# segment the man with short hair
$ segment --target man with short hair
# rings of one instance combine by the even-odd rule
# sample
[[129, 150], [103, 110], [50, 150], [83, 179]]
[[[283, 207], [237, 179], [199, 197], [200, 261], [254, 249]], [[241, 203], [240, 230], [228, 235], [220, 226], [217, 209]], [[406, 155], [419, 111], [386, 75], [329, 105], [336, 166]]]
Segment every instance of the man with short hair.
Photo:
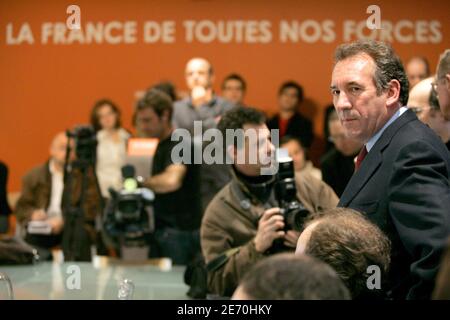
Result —
[[185, 77], [187, 86], [190, 91], [189, 98], [175, 102], [173, 116], [173, 123], [175, 128], [183, 128], [188, 129], [192, 134], [194, 129], [194, 121], [202, 121], [202, 126], [203, 130], [210, 128], [215, 128], [219, 120], [223, 113], [231, 109], [233, 105], [221, 97], [217, 96], [213, 90], [213, 85], [215, 78], [214, 70], [210, 62], [203, 58], [193, 58], [186, 64]]
[[[185, 75], [186, 83], [190, 91], [190, 96], [187, 98], [174, 103], [173, 122], [175, 129], [187, 129], [193, 135], [195, 134], [194, 129], [194, 122], [198, 120], [203, 133], [208, 129], [215, 128], [222, 115], [233, 107], [231, 103], [216, 95], [213, 90], [213, 85], [215, 77], [212, 65], [205, 58], [193, 58], [186, 64]], [[201, 170], [201, 190], [202, 206], [203, 211], [214, 196], [230, 179], [227, 167], [222, 164], [210, 164], [202, 163]], [[197, 136], [193, 141], [203, 149], [210, 143], [205, 142], [201, 136]]]
[[[335, 208], [317, 215], [307, 223], [305, 228], [299, 238], [296, 251], [298, 255], [306, 254], [325, 262], [335, 270], [344, 282], [351, 293], [352, 299], [363, 299], [384, 298], [384, 288], [382, 284], [389, 269], [390, 257], [390, 242], [380, 229], [357, 211], [346, 208]], [[368, 271], [370, 266], [375, 266], [379, 272], [375, 284], [379, 280], [380, 287], [367, 288], [368, 279], [373, 273]]]
[[360, 150], [363, 144], [359, 141], [345, 135], [344, 129], [335, 110], [329, 113], [328, 124], [329, 132], [330, 134], [329, 139], [334, 143], [334, 147], [321, 158], [321, 168], [323, 181], [330, 185], [339, 197], [340, 197], [351, 178], [355, 169], [354, 159]]
[[296, 81], [287, 81], [281, 85], [278, 94], [279, 113], [277, 114], [267, 122], [267, 125], [270, 130], [274, 129], [278, 129], [280, 139], [287, 135], [295, 137], [299, 139], [305, 148], [310, 148], [314, 137], [312, 122], [299, 113], [299, 108], [303, 101], [304, 97], [303, 89]]
[[[191, 161], [187, 163], [178, 162], [172, 158], [172, 151], [180, 142], [170, 140], [173, 130], [171, 119], [173, 108], [171, 98], [165, 93], [157, 89], [150, 89], [138, 103], [134, 116], [137, 129], [147, 137], [158, 138], [159, 142], [152, 163], [152, 176], [145, 181], [143, 185], [155, 192], [154, 208], [155, 218], [155, 234], [156, 248], [151, 248], [151, 255], [155, 254], [152, 250], [156, 249], [156, 256], [172, 258], [174, 264], [186, 265], [200, 252], [199, 231], [201, 216], [201, 205], [199, 195], [196, 191], [199, 187], [199, 177], [198, 166]], [[192, 148], [189, 143], [188, 148]]]
[[450, 49], [447, 49], [441, 56], [438, 65], [437, 69], [436, 80], [434, 84], [434, 88], [437, 93], [439, 101], [441, 111], [443, 115], [446, 119], [450, 121]]
[[[275, 186], [277, 179], [276, 173], [264, 171], [272, 164], [275, 148], [271, 141], [271, 134], [266, 125], [264, 115], [256, 109], [240, 107], [225, 113], [218, 125], [224, 139], [223, 150], [231, 160], [232, 181], [225, 186], [213, 199], [207, 209], [202, 221], [201, 230], [201, 241], [203, 254], [208, 265], [208, 287], [211, 292], [223, 296], [231, 296], [245, 272], [256, 262], [273, 253], [274, 242], [284, 245], [283, 250], [294, 250], [299, 234], [299, 225], [288, 225], [280, 211], [279, 204], [275, 196]], [[332, 189], [321, 181], [300, 173], [295, 175], [296, 197], [310, 213], [335, 207], [338, 200]], [[237, 133], [237, 141], [226, 139], [227, 133]]]
[[244, 102], [244, 98], [246, 93], [246, 83], [242, 76], [236, 73], [232, 73], [225, 77], [222, 83], [222, 96], [231, 103], [236, 106], [245, 106]]
[[430, 297], [443, 246], [450, 233], [450, 187], [449, 183], [450, 171], [450, 158], [447, 149], [438, 136], [428, 127], [418, 120], [413, 111], [405, 108], [408, 98], [408, 81], [399, 57], [388, 44], [369, 40], [363, 40], [339, 46], [335, 53], [335, 65], [332, 73], [331, 90], [335, 107], [346, 134], [364, 144], [356, 162], [356, 170], [340, 199], [339, 206], [352, 208], [364, 213], [387, 234], [392, 243], [391, 268], [388, 284], [389, 296], [394, 299], [426, 299]]
[[409, 85], [410, 90], [418, 83], [426, 78], [430, 76], [429, 64], [426, 58], [417, 56], [410, 59], [406, 65], [406, 73], [408, 77]]
[[285, 253], [273, 256], [259, 262], [253, 267], [249, 271], [242, 280], [233, 295], [233, 300], [350, 300], [350, 294], [342, 281], [336, 273], [331, 267], [317, 259], [304, 255], [297, 256]]

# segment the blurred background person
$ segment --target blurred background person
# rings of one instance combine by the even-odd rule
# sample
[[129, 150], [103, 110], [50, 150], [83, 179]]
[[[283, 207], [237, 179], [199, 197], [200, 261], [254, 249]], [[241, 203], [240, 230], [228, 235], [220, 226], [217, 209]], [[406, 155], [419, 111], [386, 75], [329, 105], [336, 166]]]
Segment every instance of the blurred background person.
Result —
[[304, 98], [303, 88], [296, 81], [287, 81], [280, 86], [278, 93], [278, 106], [279, 112], [267, 122], [267, 125], [270, 130], [275, 129], [279, 129], [279, 139], [283, 138], [285, 135], [289, 135], [298, 138], [304, 147], [308, 149], [310, 148], [314, 137], [313, 134], [313, 129], [312, 122], [301, 114], [299, 110]]
[[66, 134], [62, 132], [56, 135], [51, 142], [50, 150], [50, 159], [44, 164], [38, 166], [29, 171], [23, 178], [21, 195], [17, 203], [15, 210], [15, 214], [21, 226], [27, 231], [27, 224], [31, 221], [46, 221], [51, 227], [51, 234], [31, 234], [26, 232], [25, 240], [32, 245], [42, 248], [48, 249], [60, 245], [62, 240], [61, 235], [64, 223], [62, 213], [62, 199], [64, 187], [63, 177], [64, 173], [64, 166], [66, 158], [66, 152], [68, 141]]
[[415, 56], [408, 60], [405, 70], [408, 78], [410, 90], [418, 83], [422, 80], [430, 76], [429, 64], [426, 58], [418, 56]]
[[171, 99], [174, 102], [178, 100], [178, 98], [177, 91], [175, 86], [172, 82], [168, 81], [162, 81], [152, 86], [149, 90], [152, 89], [157, 89], [162, 91], [168, 95]]
[[121, 113], [117, 105], [110, 100], [103, 99], [96, 102], [91, 113], [91, 124], [97, 133], [97, 139], [98, 143], [97, 148], [96, 172], [99, 183], [102, 196], [106, 198], [110, 198], [109, 187], [117, 191], [121, 188], [122, 180], [121, 168], [125, 165], [127, 141], [130, 135], [125, 129], [121, 127]]
[[322, 174], [320, 170], [313, 165], [312, 161], [308, 160], [306, 152], [299, 139], [291, 136], [286, 135], [281, 139], [280, 144], [280, 148], [283, 148], [287, 150], [289, 155], [293, 160], [294, 164], [294, 169], [296, 172], [300, 172], [311, 175], [317, 179], [322, 181]]
[[335, 112], [334, 104], [330, 104], [325, 107], [324, 114], [324, 120], [323, 124], [324, 134], [326, 144], [325, 149], [325, 153], [334, 148], [334, 144], [331, 140], [330, 142], [329, 122], [330, 115]]
[[232, 297], [233, 300], [350, 300], [350, 294], [343, 282], [336, 273], [330, 266], [319, 260], [305, 255], [296, 256], [292, 254], [283, 253], [275, 255], [267, 258], [259, 262], [246, 273]]
[[221, 86], [222, 92], [222, 96], [231, 103], [236, 106], [245, 106], [244, 100], [247, 88], [246, 82], [242, 76], [236, 73], [231, 73], [225, 77], [223, 81]]
[[408, 102], [408, 107], [414, 111], [420, 120], [429, 126], [440, 137], [450, 151], [450, 122], [445, 119], [441, 112], [438, 99], [436, 93], [432, 87], [432, 84], [435, 79], [434, 77], [430, 77], [419, 82], [410, 92]]
[[222, 114], [233, 107], [231, 103], [216, 94], [213, 89], [213, 84], [215, 80], [215, 76], [213, 68], [209, 61], [203, 58], [193, 58], [186, 63], [185, 76], [186, 84], [189, 90], [189, 97], [175, 102], [174, 106], [173, 123], [175, 128], [183, 128], [188, 129], [192, 134], [194, 127], [194, 121], [202, 121], [202, 126], [203, 130], [216, 127], [218, 121], [219, 121]]
[[0, 161], [0, 234], [7, 233], [9, 226], [8, 222], [11, 211], [7, 198], [7, 184], [8, 170], [7, 165]]
[[[185, 70], [185, 77], [187, 86], [190, 92], [189, 97], [175, 102], [173, 114], [173, 124], [175, 129], [180, 128], [187, 129], [194, 136], [194, 122], [199, 120], [204, 133], [208, 129], [215, 128], [222, 115], [227, 111], [233, 108], [233, 104], [214, 93], [213, 88], [215, 77], [213, 68], [209, 61], [203, 58], [194, 58], [188, 61]], [[203, 163], [201, 166], [201, 189], [202, 207], [204, 211], [209, 203], [215, 195], [231, 178], [229, 171], [229, 166], [225, 164], [207, 164]], [[194, 137], [194, 142], [203, 149], [211, 143], [204, 142], [201, 136]]]
[[334, 144], [334, 148], [327, 152], [321, 159], [321, 166], [322, 178], [336, 193], [340, 198], [355, 170], [355, 166], [354, 159], [359, 152], [363, 144], [355, 139], [346, 136], [342, 125], [335, 110], [334, 110], [329, 113], [328, 122], [329, 134], [330, 132], [329, 140]]
[[[296, 254], [306, 254], [325, 262], [337, 272], [349, 290], [353, 299], [385, 299], [382, 281], [388, 273], [390, 261], [390, 241], [379, 228], [358, 212], [347, 208], [336, 208], [315, 215], [307, 224], [298, 241]], [[375, 266], [379, 268], [379, 288], [369, 289], [366, 282], [373, 272], [368, 272], [369, 266]]]
[[450, 49], [447, 49], [441, 56], [438, 65], [436, 75], [436, 80], [433, 84], [435, 90], [437, 94], [441, 111], [446, 120], [450, 120]]
[[[202, 214], [201, 207], [201, 199], [198, 190], [200, 189], [199, 168], [193, 161], [194, 156], [192, 152], [188, 163], [178, 163], [172, 157], [172, 150], [180, 144], [185, 142], [172, 141], [171, 136], [174, 129], [172, 125], [173, 103], [170, 97], [162, 91], [157, 89], [150, 89], [139, 102], [135, 111], [135, 123], [138, 131], [143, 133], [147, 137], [158, 138], [159, 142], [153, 158], [152, 167], [152, 176], [143, 182], [143, 186], [152, 190], [155, 194], [155, 199], [153, 205], [155, 216], [155, 224], [154, 243], [150, 253], [152, 257], [170, 257], [175, 265], [186, 265], [197, 255], [201, 253], [199, 231]], [[188, 147], [193, 148], [189, 143]]]

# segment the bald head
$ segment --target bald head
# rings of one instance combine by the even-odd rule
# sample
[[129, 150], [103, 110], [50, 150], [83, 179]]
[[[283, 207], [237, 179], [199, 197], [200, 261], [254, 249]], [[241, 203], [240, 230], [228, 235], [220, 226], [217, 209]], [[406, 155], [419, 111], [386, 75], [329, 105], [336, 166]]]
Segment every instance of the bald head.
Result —
[[423, 57], [414, 57], [410, 59], [406, 65], [406, 71], [408, 78], [410, 86], [410, 90], [412, 88], [418, 83], [422, 80], [430, 76], [429, 65], [427, 60]]
[[213, 70], [211, 65], [209, 61], [203, 58], [196, 58], [190, 59], [186, 65], [185, 74], [186, 82], [189, 89], [192, 90], [196, 87], [200, 86], [206, 89], [212, 88], [211, 87], [214, 79]]
[[67, 136], [64, 132], [60, 132], [53, 138], [50, 147], [50, 154], [51, 158], [55, 164], [57, 166], [61, 168], [64, 166], [65, 159], [66, 155], [66, 151], [68, 140]]
[[412, 108], [416, 111], [419, 118], [421, 118], [423, 113], [427, 113], [431, 107], [429, 102], [432, 88], [432, 83], [434, 79], [433, 77], [429, 77], [417, 83], [414, 87], [410, 92], [408, 102], [408, 107]]

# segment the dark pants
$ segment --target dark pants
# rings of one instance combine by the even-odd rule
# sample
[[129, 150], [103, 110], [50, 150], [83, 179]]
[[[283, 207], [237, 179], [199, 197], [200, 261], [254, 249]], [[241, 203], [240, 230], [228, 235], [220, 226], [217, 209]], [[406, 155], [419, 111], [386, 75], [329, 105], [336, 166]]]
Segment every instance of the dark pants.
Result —
[[173, 264], [180, 265], [186, 265], [193, 260], [194, 257], [201, 252], [200, 243], [200, 235], [199, 230], [181, 230], [170, 228], [165, 228], [155, 231], [153, 243], [150, 249], [150, 257], [167, 257], [172, 259]]

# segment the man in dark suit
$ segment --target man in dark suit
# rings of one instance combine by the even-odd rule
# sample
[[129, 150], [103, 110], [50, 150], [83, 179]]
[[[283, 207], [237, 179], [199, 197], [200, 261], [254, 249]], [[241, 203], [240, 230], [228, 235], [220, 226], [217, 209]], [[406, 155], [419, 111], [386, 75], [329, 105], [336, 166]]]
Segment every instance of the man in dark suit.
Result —
[[414, 113], [405, 107], [408, 97], [408, 80], [400, 60], [389, 45], [373, 41], [359, 41], [338, 47], [335, 54], [336, 63], [333, 70], [331, 88], [334, 104], [347, 135], [361, 141], [364, 145], [357, 159], [356, 171], [343, 193], [338, 206], [352, 208], [363, 212], [386, 233], [392, 242], [391, 269], [385, 290], [391, 299], [428, 299], [431, 294], [443, 247], [450, 232], [450, 154], [438, 136], [429, 128], [418, 120]]

